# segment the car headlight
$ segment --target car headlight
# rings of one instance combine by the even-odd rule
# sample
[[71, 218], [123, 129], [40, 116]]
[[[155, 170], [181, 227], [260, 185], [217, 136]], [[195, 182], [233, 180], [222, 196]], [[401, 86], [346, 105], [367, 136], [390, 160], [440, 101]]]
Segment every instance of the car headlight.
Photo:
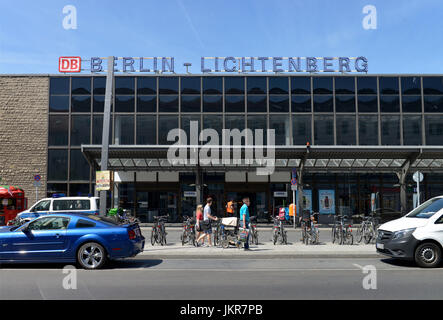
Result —
[[394, 240], [408, 237], [409, 236], [414, 232], [416, 228], [411, 228], [409, 229], [405, 229], [394, 232], [394, 234], [392, 238], [392, 240]]

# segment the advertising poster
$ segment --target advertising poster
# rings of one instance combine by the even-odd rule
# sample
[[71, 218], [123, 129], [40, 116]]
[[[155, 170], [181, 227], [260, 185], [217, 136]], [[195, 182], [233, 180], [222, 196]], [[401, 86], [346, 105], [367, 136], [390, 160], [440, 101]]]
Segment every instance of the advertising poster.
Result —
[[335, 214], [335, 190], [319, 190], [319, 213], [322, 214]]
[[[310, 210], [312, 213], [312, 190], [303, 190], [303, 205], [304, 209]], [[296, 199], [297, 217], [300, 213], [299, 208], [300, 208], [299, 204], [298, 191], [296, 193]]]
[[109, 170], [105, 171], [96, 171], [96, 190], [99, 191], [105, 191], [110, 190], [111, 182], [111, 171], [107, 171]]

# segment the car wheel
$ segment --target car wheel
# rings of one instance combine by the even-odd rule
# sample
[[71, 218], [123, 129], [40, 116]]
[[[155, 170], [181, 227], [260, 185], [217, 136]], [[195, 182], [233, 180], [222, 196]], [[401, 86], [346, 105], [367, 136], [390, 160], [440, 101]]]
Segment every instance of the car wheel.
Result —
[[79, 249], [77, 253], [77, 262], [85, 269], [99, 269], [105, 264], [106, 260], [106, 252], [104, 248], [99, 244], [95, 242], [89, 242], [82, 245]]
[[435, 267], [440, 264], [441, 256], [441, 250], [439, 246], [431, 242], [427, 242], [419, 245], [415, 252], [415, 260], [417, 264], [421, 267], [426, 268], [430, 268]]

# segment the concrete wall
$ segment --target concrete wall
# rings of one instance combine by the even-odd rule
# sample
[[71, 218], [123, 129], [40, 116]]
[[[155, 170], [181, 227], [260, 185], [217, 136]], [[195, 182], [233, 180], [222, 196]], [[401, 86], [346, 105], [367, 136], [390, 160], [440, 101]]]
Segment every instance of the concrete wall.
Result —
[[46, 196], [47, 165], [47, 152], [48, 112], [48, 95], [49, 77], [39, 76], [17, 76], [0, 76], [0, 170], [1, 184], [9, 184], [22, 187], [30, 205], [35, 201], [35, 188], [33, 184], [33, 176], [39, 173], [42, 177], [42, 186], [39, 190], [39, 198]]

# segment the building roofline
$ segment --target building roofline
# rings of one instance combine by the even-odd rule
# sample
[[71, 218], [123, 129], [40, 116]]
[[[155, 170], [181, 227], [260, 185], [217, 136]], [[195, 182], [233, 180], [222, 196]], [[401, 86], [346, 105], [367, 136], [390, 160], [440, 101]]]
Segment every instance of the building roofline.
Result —
[[[443, 74], [421, 73], [373, 73], [375, 74], [367, 73], [368, 74], [360, 73], [299, 73], [295, 72], [287, 73], [242, 73], [172, 73], [159, 73], [155, 74], [151, 73], [143, 73], [136, 72], [132, 73], [115, 73], [115, 76], [153, 76], [172, 77], [176, 76], [187, 77], [206, 77], [217, 76], [240, 77], [245, 76], [252, 77], [256, 76], [289, 77], [287, 76], [296, 77], [305, 77], [309, 76], [328, 77], [373, 77], [377, 76], [382, 77], [386, 76], [389, 77], [400, 77], [423, 76], [430, 76], [443, 77]], [[102, 77], [107, 76], [105, 72], [101, 73], [71, 73], [67, 74], [63, 73], [44, 73], [40, 74], [36, 73], [32, 74], [0, 74], [0, 77], [92, 77]]]

